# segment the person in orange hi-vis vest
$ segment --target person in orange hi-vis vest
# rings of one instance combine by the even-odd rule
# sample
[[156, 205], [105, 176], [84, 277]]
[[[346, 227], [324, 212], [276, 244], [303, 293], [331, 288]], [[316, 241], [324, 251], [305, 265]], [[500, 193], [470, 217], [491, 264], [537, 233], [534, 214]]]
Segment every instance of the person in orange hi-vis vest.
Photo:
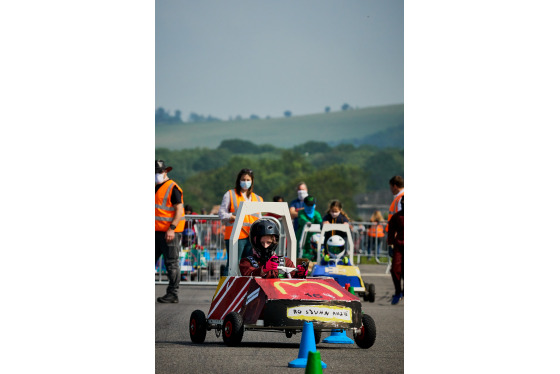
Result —
[[[368, 238], [368, 242], [367, 251], [368, 261], [372, 256], [378, 255], [382, 247], [385, 235], [383, 227], [384, 221], [385, 223], [382, 213], [377, 209], [370, 218], [370, 222], [372, 223], [367, 232]], [[377, 247], [376, 244], [376, 239], [377, 241]]]
[[[238, 212], [239, 206], [242, 201], [254, 201], [263, 202], [263, 198], [257, 195], [253, 192], [254, 182], [254, 174], [252, 170], [244, 168], [238, 174], [236, 179], [235, 188], [227, 191], [224, 195], [218, 213], [219, 217], [225, 227], [225, 231], [224, 236], [226, 249], [228, 254], [225, 270], [226, 271], [220, 275], [225, 276], [229, 268], [230, 257], [230, 240], [234, 223]], [[251, 224], [261, 217], [260, 213], [253, 215], [247, 215], [244, 219], [243, 226], [238, 239], [238, 258], [232, 260], [238, 262], [243, 258], [249, 256], [252, 252], [252, 247], [248, 237]]]
[[[393, 199], [389, 209], [388, 222], [394, 214], [402, 209], [400, 201], [404, 194], [404, 179], [400, 176], [396, 175], [391, 178], [389, 182], [390, 188], [393, 195]], [[388, 225], [385, 230], [388, 231]]]
[[185, 225], [183, 201], [183, 192], [176, 182], [168, 178], [167, 173], [173, 169], [165, 165], [164, 160], [156, 160], [155, 165], [155, 261], [157, 262], [161, 255], [163, 256], [169, 282], [165, 295], [156, 299], [161, 303], [178, 303], [178, 291], [180, 280], [180, 263], [181, 238]]

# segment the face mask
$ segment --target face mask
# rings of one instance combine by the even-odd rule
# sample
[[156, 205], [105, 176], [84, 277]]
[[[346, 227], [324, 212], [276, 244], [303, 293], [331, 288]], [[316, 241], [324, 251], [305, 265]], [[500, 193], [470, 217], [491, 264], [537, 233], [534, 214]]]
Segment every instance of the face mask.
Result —
[[333, 218], [337, 218], [339, 216], [340, 212], [330, 212], [330, 213]]
[[240, 185], [242, 189], [246, 189], [246, 190], [250, 188], [251, 184], [251, 181], [240, 181]]
[[311, 206], [309, 206], [305, 205], [304, 208], [305, 213], [310, 217], [312, 217], [314, 213], [315, 209], [315, 205]]
[[298, 195], [298, 199], [302, 201], [308, 196], [308, 192], [305, 190], [299, 190], [297, 191]]
[[164, 179], [164, 175], [161, 173], [156, 173], [155, 176], [155, 184], [159, 184], [163, 183]]

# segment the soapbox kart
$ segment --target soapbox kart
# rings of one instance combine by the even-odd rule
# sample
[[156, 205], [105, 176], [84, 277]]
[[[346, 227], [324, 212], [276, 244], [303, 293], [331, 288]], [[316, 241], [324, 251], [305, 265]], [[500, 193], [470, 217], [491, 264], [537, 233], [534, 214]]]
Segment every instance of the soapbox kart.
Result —
[[[375, 287], [373, 283], [366, 283], [362, 280], [359, 268], [352, 265], [354, 251], [354, 247], [351, 230], [348, 224], [333, 223], [323, 223], [319, 241], [322, 245], [317, 245], [317, 262], [314, 266], [312, 272], [312, 277], [327, 276], [334, 278], [343, 288], [347, 283], [353, 288], [355, 293], [363, 297], [364, 301], [375, 302]], [[325, 252], [324, 243], [325, 233], [329, 231], [336, 231], [346, 233], [346, 245], [344, 251], [337, 256], [325, 257]]]
[[[315, 243], [313, 241], [313, 236], [321, 233], [321, 224], [313, 224], [309, 222], [303, 227], [299, 243], [298, 256], [303, 258], [303, 249], [308, 237], [311, 237], [310, 244], [311, 242], [311, 249], [314, 253], [316, 249], [313, 247]], [[309, 268], [310, 272], [315, 263], [311, 263]], [[309, 258], [310, 261], [314, 261], [316, 258]]]
[[[288, 278], [267, 279], [239, 275], [239, 265], [234, 261], [230, 261], [229, 270], [230, 275], [221, 277], [213, 298], [207, 315], [201, 310], [192, 311], [189, 324], [190, 339], [194, 343], [203, 343], [209, 330], [215, 330], [216, 336], [222, 335], [224, 343], [229, 346], [239, 345], [245, 331], [283, 332], [287, 338], [303, 331], [304, 322], [313, 322], [316, 343], [320, 342], [322, 332], [330, 332], [336, 329], [352, 330], [356, 345], [362, 348], [369, 348], [374, 344], [376, 337], [376, 327], [372, 317], [362, 313], [360, 299], [342, 287], [332, 277], [312, 277], [305, 279], [289, 279], [290, 268], [278, 269], [286, 271]], [[283, 202], [242, 202], [233, 226], [231, 248], [231, 258], [237, 258], [238, 240], [245, 215], [268, 212], [280, 215], [279, 220], [272, 218], [284, 230], [285, 238], [281, 235], [277, 254], [287, 256], [296, 264], [296, 243], [287, 203]]]

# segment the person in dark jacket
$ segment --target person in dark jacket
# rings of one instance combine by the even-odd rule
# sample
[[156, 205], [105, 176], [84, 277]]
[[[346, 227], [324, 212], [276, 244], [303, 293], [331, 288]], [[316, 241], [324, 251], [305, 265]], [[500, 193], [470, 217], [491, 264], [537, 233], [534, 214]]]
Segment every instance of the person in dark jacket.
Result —
[[[323, 217], [323, 223], [342, 224], [349, 224], [350, 219], [347, 214], [343, 211], [342, 207], [342, 203], [338, 200], [332, 200], [329, 205], [329, 209]], [[342, 231], [326, 231], [324, 240], [325, 244], [332, 235], [338, 235], [342, 237], [347, 242], [347, 236], [346, 232]]]
[[388, 226], [388, 232], [387, 241], [391, 251], [392, 246], [392, 254], [390, 253], [392, 258], [391, 273], [395, 289], [395, 293], [392, 298], [392, 304], [395, 305], [404, 297], [404, 197], [403, 195], [400, 201], [402, 209], [394, 214], [389, 221]]

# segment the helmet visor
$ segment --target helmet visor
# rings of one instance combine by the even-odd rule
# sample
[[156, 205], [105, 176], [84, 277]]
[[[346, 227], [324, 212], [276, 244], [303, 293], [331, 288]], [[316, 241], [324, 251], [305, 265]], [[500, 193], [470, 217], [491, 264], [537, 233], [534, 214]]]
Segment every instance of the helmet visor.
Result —
[[327, 249], [329, 254], [332, 256], [336, 257], [343, 253], [344, 251], [344, 245], [329, 245]]

